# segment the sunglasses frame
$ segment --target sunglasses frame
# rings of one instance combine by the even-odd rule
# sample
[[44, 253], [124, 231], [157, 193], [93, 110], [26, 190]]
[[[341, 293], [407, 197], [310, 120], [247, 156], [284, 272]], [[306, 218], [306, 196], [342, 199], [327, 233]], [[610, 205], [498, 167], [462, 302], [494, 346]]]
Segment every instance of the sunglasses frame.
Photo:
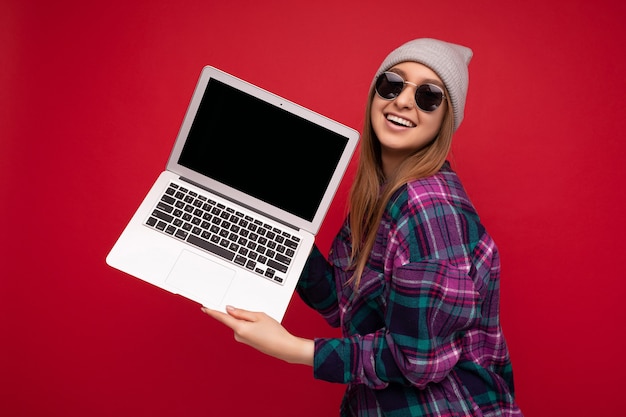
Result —
[[[395, 72], [391, 71], [385, 71], [378, 76], [374, 84], [374, 89], [377, 95], [382, 99], [388, 101], [392, 101], [396, 99], [402, 92], [407, 84], [415, 87], [416, 89], [414, 96], [415, 103], [420, 110], [424, 112], [429, 113], [436, 111], [446, 99], [446, 95], [444, 90], [438, 85], [431, 83], [416, 84], [405, 80], [401, 75]], [[383, 96], [379, 93], [377, 85], [380, 77], [384, 76], [387, 74], [392, 74], [399, 79], [398, 83], [401, 79], [403, 84], [402, 90], [393, 97], [389, 98]], [[419, 88], [423, 86], [434, 87], [441, 92], [442, 96], [441, 102], [437, 104], [435, 108], [431, 110], [424, 109], [419, 105], [418, 100]]]

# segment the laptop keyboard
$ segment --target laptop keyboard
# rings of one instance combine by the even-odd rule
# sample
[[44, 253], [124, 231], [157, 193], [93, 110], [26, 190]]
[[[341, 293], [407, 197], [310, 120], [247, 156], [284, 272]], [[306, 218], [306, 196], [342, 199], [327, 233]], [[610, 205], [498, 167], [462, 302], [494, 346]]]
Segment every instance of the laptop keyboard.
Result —
[[283, 284], [286, 273], [299, 243], [299, 238], [287, 232], [202, 195], [171, 182], [159, 201], [146, 221], [146, 225], [250, 270], [263, 277], [279, 284]]

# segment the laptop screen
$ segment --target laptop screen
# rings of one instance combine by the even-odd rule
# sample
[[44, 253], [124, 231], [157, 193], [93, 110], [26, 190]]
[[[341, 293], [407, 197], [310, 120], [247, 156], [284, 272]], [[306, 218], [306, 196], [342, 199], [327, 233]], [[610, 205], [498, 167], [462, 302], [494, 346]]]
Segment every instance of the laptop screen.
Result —
[[232, 87], [212, 77], [204, 93], [184, 146], [178, 160], [179, 164], [263, 201], [309, 221], [313, 219], [344, 150], [348, 142], [348, 138]]

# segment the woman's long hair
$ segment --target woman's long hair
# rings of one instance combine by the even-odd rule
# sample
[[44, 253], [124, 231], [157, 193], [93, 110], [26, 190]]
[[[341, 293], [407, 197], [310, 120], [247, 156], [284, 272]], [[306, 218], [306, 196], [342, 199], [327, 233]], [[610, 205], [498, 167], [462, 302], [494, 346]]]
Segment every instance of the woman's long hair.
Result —
[[409, 181], [430, 176], [438, 172], [444, 163], [451, 148], [452, 136], [454, 132], [454, 120], [450, 103], [447, 98], [446, 114], [442, 123], [442, 127], [433, 141], [404, 160], [390, 178], [385, 178], [382, 170], [381, 151], [380, 143], [372, 128], [371, 119], [371, 107], [375, 92], [373, 86], [368, 96], [364, 125], [361, 141], [360, 155], [355, 178], [350, 191], [349, 206], [349, 221], [352, 242], [351, 263], [354, 273], [348, 283], [354, 283], [354, 288], [358, 289], [363, 272], [374, 244], [378, 226], [386, 206], [393, 193]]

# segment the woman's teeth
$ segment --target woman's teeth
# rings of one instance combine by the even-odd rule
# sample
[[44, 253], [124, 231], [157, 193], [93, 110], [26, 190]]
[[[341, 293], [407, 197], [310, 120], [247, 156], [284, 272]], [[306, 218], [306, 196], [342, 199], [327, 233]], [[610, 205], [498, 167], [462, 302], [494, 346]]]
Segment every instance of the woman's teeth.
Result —
[[415, 127], [415, 124], [408, 120], [392, 115], [387, 115], [387, 120], [388, 120], [395, 124], [407, 127]]

